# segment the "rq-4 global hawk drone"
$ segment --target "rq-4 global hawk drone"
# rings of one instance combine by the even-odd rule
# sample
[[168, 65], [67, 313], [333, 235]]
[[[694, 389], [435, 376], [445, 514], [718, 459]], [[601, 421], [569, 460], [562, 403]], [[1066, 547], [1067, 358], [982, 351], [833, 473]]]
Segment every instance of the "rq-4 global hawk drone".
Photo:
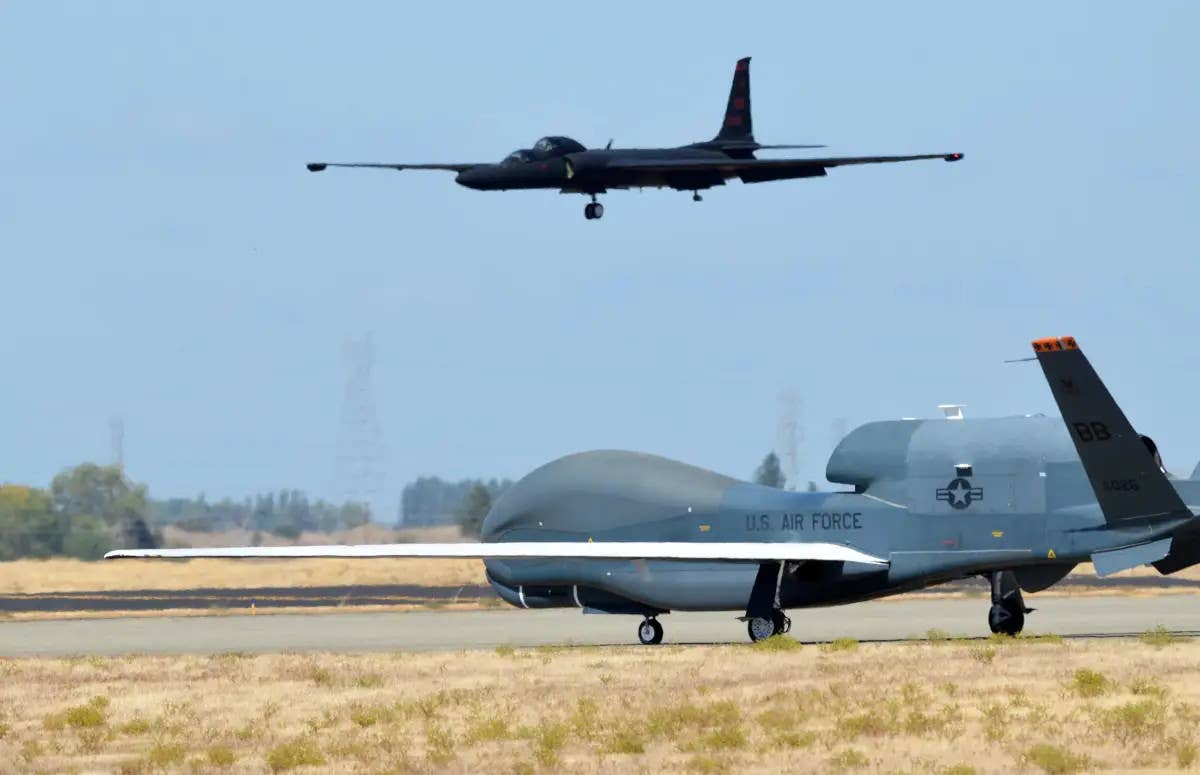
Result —
[[412, 544], [361, 546], [306, 546], [114, 551], [107, 557], [482, 557], [491, 583], [507, 602], [524, 608], [579, 607], [585, 612], [640, 615], [639, 640], [658, 644], [664, 635], [658, 617], [671, 611], [729, 610], [743, 613], [752, 640], [789, 630], [787, 609], [848, 603], [905, 592], [970, 576], [984, 576], [991, 583], [991, 631], [1018, 634], [1028, 613], [1021, 592], [1044, 590], [1065, 577], [1077, 563], [1091, 561], [1101, 576], [1149, 563], [1166, 575], [1200, 562], [1200, 522], [1185, 501], [1200, 502], [1200, 480], [1169, 480], [1150, 438], [1137, 434], [1072, 337], [1034, 340], [1033, 347], [1064, 419], [1026, 416], [971, 420], [909, 420], [873, 422], [854, 430], [839, 443], [828, 462], [827, 479], [851, 487], [844, 492], [804, 493], [768, 488], [651, 455], [606, 451], [570, 455], [535, 470], [504, 493], [484, 520], [482, 544]]
[[606, 148], [590, 149], [570, 137], [550, 136], [539, 139], [531, 148], [514, 151], [498, 163], [339, 163], [319, 162], [306, 164], [309, 171], [320, 172], [329, 167], [359, 167], [401, 170], [417, 169], [453, 171], [459, 184], [476, 190], [557, 189], [564, 193], [582, 193], [592, 198], [583, 211], [588, 220], [602, 218], [604, 209], [595, 197], [612, 189], [653, 187], [692, 191], [694, 201], [700, 201], [699, 191], [723, 184], [733, 177], [749, 183], [824, 176], [828, 167], [931, 159], [960, 160], [962, 153], [945, 153], [896, 156], [872, 156], [775, 159], [756, 159], [753, 152], [765, 149], [824, 148], [820, 145], [761, 145], [753, 137], [750, 104], [749, 57], [737, 61], [723, 123], [718, 134], [711, 140], [678, 147], [639, 149]]

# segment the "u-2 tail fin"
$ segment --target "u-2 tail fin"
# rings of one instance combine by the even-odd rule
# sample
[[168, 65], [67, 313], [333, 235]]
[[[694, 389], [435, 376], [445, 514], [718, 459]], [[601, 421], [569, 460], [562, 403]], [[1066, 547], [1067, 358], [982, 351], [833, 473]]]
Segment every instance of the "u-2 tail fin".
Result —
[[1110, 523], [1133, 518], [1188, 517], [1190, 512], [1159, 466], [1147, 444], [1135, 431], [1073, 337], [1035, 339], [1032, 344], [1037, 359], [1042, 368], [1105, 518]]
[[750, 96], [750, 80], [749, 69], [750, 57], [745, 57], [736, 63], [726, 110], [720, 131], [713, 140], [718, 141], [732, 141], [750, 143], [754, 142], [752, 127]]

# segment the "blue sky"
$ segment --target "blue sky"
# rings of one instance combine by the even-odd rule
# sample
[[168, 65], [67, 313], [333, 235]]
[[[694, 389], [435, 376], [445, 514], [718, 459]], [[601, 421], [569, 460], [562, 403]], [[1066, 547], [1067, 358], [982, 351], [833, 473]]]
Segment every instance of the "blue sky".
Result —
[[[1027, 354], [1032, 337], [1075, 334], [1139, 429], [1156, 436], [1171, 468], [1189, 470], [1200, 455], [1195, 438], [1197, 212], [1200, 191], [1199, 8], [1195, 3], [805, 4], [750, 6], [609, 3], [583, 13], [561, 4], [27, 3], [0, 4], [0, 259], [5, 283], [0, 308], [0, 480], [44, 483], [63, 466], [108, 456], [108, 417], [125, 416], [128, 471], [159, 495], [236, 495], [288, 485], [330, 497], [344, 378], [338, 352], [345, 337], [373, 330], [377, 349], [374, 389], [385, 441], [387, 519], [402, 483], [420, 474], [516, 477], [561, 454], [603, 446], [651, 451], [745, 477], [774, 441], [779, 391], [793, 385], [803, 398], [803, 478], [822, 479], [833, 422], [934, 415], [938, 402], [966, 402], [970, 416], [1054, 411], [1037, 365], [1001, 363]], [[582, 219], [583, 198], [550, 192], [480, 193], [456, 187], [446, 174], [303, 170], [306, 160], [491, 161], [546, 134], [569, 134], [589, 145], [670, 145], [705, 139], [716, 133], [734, 60], [751, 54], [755, 131], [761, 142], [825, 142], [835, 154], [964, 151], [966, 160], [833, 170], [826, 179], [716, 188], [696, 205], [685, 192], [613, 192], [602, 222]]]

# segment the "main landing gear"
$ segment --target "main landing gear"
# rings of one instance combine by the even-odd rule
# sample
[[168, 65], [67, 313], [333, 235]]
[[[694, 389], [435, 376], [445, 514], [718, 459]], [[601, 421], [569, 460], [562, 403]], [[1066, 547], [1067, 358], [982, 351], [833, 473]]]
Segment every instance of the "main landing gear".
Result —
[[591, 195], [592, 201], [586, 205], [584, 210], [585, 218], [589, 220], [602, 218], [604, 211], [604, 206], [596, 200], [595, 194]]
[[781, 610], [775, 609], [772, 613], [770, 618], [760, 617], [752, 617], [747, 620], [747, 627], [750, 640], [756, 642], [780, 634], [789, 633], [791, 626], [791, 620]]
[[1025, 615], [1035, 610], [1025, 606], [1019, 585], [1014, 574], [1010, 571], [997, 571], [985, 575], [991, 583], [991, 597], [992, 603], [988, 617], [989, 627], [992, 633], [1015, 636], [1023, 630]]
[[655, 645], [661, 643], [663, 637], [664, 631], [662, 626], [655, 617], [650, 616], [645, 618], [639, 626], [638, 633], [639, 641], [644, 645]]
[[699, 202], [703, 199], [701, 195], [697, 191], [693, 191], [693, 195], [692, 200], [695, 202]]

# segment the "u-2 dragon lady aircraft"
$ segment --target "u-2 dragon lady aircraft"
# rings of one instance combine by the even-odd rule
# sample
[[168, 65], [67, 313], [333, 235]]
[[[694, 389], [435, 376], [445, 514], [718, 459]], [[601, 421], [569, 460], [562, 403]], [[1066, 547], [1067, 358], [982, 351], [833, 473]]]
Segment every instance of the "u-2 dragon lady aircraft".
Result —
[[1148, 563], [1166, 575], [1200, 562], [1200, 522], [1186, 502], [1200, 503], [1200, 480], [1171, 480], [1165, 473], [1153, 442], [1135, 431], [1072, 337], [1034, 340], [1033, 347], [1063, 417], [1030, 416], [969, 420], [909, 420], [874, 422], [855, 429], [838, 444], [827, 465], [827, 478], [851, 489], [824, 493], [790, 492], [744, 482], [664, 458], [627, 452], [590, 452], [562, 458], [532, 472], [504, 493], [484, 520], [483, 543], [119, 550], [106, 557], [482, 557], [491, 583], [506, 602], [525, 608], [577, 606], [587, 612], [640, 615], [639, 640], [659, 644], [664, 632], [658, 617], [671, 611], [729, 610], [743, 613], [752, 640], [789, 630], [788, 609], [851, 603], [974, 576], [985, 576], [991, 583], [990, 626], [993, 632], [1020, 633], [1028, 612], [1021, 593], [1048, 589], [1081, 562], [1091, 561], [1101, 576]]
[[753, 137], [750, 103], [749, 57], [737, 61], [722, 127], [714, 139], [674, 148], [614, 149], [610, 144], [602, 149], [589, 149], [572, 138], [560, 136], [541, 137], [531, 148], [514, 151], [498, 163], [341, 163], [319, 162], [306, 164], [308, 171], [319, 172], [331, 167], [356, 167], [401, 170], [419, 169], [455, 172], [458, 184], [475, 190], [558, 189], [563, 193], [582, 193], [592, 198], [583, 211], [587, 220], [602, 218], [605, 209], [596, 196], [611, 189], [653, 187], [692, 191], [694, 201], [701, 201], [699, 191], [723, 184], [734, 177], [750, 183], [825, 176], [828, 167], [934, 159], [956, 162], [964, 156], [960, 153], [946, 153], [913, 155], [772, 159], [756, 159], [753, 152], [763, 149], [824, 148], [820, 145], [761, 145]]

